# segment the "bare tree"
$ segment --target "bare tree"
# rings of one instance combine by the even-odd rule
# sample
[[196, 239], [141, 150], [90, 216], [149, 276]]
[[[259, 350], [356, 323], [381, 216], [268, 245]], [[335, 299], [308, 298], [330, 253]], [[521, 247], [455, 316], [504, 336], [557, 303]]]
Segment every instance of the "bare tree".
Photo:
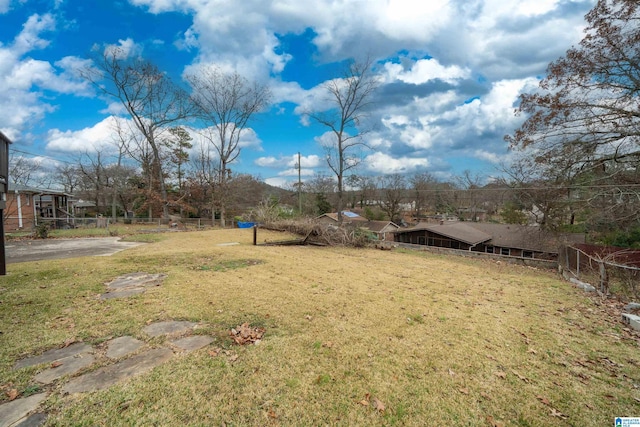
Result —
[[[579, 45], [569, 49], [565, 55], [549, 65], [547, 73], [536, 92], [522, 95], [518, 113], [526, 114], [527, 118], [521, 127], [505, 138], [514, 148], [532, 148], [537, 164], [546, 167], [546, 171], [561, 171], [553, 176], [576, 177], [592, 187], [607, 185], [613, 185], [614, 190], [598, 196], [604, 202], [620, 200], [615, 209], [630, 208], [629, 203], [635, 203], [629, 210], [631, 214], [614, 225], [612, 219], [607, 221], [615, 227], [625, 227], [633, 223], [640, 224], [640, 201], [638, 165], [640, 161], [640, 113], [637, 100], [640, 87], [640, 2], [633, 0], [598, 0], [594, 8], [586, 15], [587, 25], [584, 36]], [[570, 188], [576, 182], [564, 181], [557, 183]], [[620, 184], [626, 184], [626, 187], [616, 188]]]
[[335, 181], [332, 177], [322, 174], [316, 174], [314, 177], [304, 182], [304, 194], [313, 198], [306, 198], [307, 204], [304, 210], [314, 215], [319, 215], [330, 212], [333, 210], [331, 202], [335, 193]]
[[127, 111], [135, 127], [143, 137], [151, 152], [151, 164], [152, 174], [155, 178], [154, 186], [157, 186], [162, 206], [162, 217], [169, 218], [169, 203], [166, 185], [161, 142], [161, 135], [171, 126], [190, 116], [190, 104], [186, 92], [174, 84], [167, 75], [151, 63], [140, 58], [128, 59], [124, 51], [119, 48], [105, 49], [103, 56], [96, 63], [98, 70], [91, 68], [83, 69], [83, 75], [101, 92], [118, 100]]
[[380, 177], [380, 190], [379, 205], [382, 211], [386, 214], [390, 221], [398, 223], [402, 222], [402, 204], [406, 197], [407, 184], [403, 175], [397, 173]]
[[437, 182], [436, 178], [428, 172], [418, 173], [409, 179], [413, 196], [414, 214], [417, 221], [419, 221], [429, 206], [430, 199], [433, 199], [435, 185]]
[[106, 168], [107, 167], [102, 150], [95, 150], [95, 152], [85, 152], [77, 159], [77, 169], [80, 175], [80, 188], [84, 194], [94, 202], [98, 212], [102, 212], [107, 205], [108, 191], [108, 182]]
[[10, 151], [9, 166], [9, 178], [13, 183], [25, 186], [30, 186], [37, 185], [40, 181], [39, 175], [37, 173], [41, 168], [42, 162], [36, 159], [30, 158], [20, 155], [15, 155], [14, 152]]
[[460, 188], [461, 188], [459, 200], [460, 204], [458, 207], [458, 215], [467, 218], [464, 213], [467, 213], [470, 220], [476, 223], [479, 219], [479, 214], [485, 200], [481, 185], [483, 178], [479, 173], [473, 173], [467, 169], [461, 175], [455, 178]]
[[362, 139], [364, 131], [359, 128], [371, 103], [371, 98], [379, 83], [372, 73], [372, 60], [368, 59], [363, 62], [352, 62], [342, 78], [328, 81], [324, 86], [332, 107], [329, 111], [315, 112], [307, 112], [309, 117], [329, 129], [333, 139], [324, 145], [327, 155], [327, 162], [337, 179], [337, 201], [338, 221], [342, 223], [342, 212], [344, 205], [344, 178], [346, 173], [360, 164], [360, 159], [354, 151], [358, 148], [363, 148], [367, 145]]
[[80, 184], [81, 178], [79, 169], [76, 165], [66, 164], [62, 164], [57, 167], [55, 173], [56, 176], [55, 179], [57, 183], [61, 184], [65, 192], [68, 193], [73, 194]]
[[226, 224], [226, 211], [228, 195], [228, 183], [231, 178], [231, 171], [228, 166], [237, 159], [240, 153], [240, 140], [252, 117], [261, 110], [270, 102], [271, 93], [268, 87], [255, 83], [250, 83], [238, 73], [225, 73], [216, 68], [202, 67], [195, 73], [186, 77], [192, 88], [192, 100], [197, 109], [197, 115], [204, 127], [200, 131], [201, 135], [213, 146], [218, 156], [218, 161], [214, 191], [214, 206], [220, 214], [220, 223], [223, 228]]

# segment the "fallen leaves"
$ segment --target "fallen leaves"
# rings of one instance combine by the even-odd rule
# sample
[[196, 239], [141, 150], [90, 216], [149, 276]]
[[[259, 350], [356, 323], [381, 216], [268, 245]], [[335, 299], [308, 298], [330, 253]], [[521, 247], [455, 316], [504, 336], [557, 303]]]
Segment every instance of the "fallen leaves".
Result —
[[548, 406], [552, 405], [551, 404], [549, 400], [545, 397], [541, 395], [539, 395], [535, 397], [542, 402], [544, 404]]
[[502, 379], [506, 379], [507, 373], [503, 371], [498, 371], [493, 374]]
[[526, 383], [529, 383], [529, 379], [523, 376], [516, 371], [514, 370], [512, 370], [512, 373], [521, 380]]
[[369, 406], [380, 413], [382, 413], [386, 410], [386, 406], [385, 405], [381, 400], [376, 397], [372, 397], [370, 393], [366, 393], [364, 399], [363, 399], [357, 403], [363, 406], [369, 407]]
[[503, 427], [504, 425], [504, 424], [500, 422], [495, 420], [493, 416], [488, 415], [485, 418], [488, 424], [492, 427]]
[[274, 410], [272, 408], [268, 410], [267, 415], [269, 418], [274, 419], [274, 420], [278, 418], [278, 417]]
[[5, 393], [10, 401], [11, 401], [15, 400], [18, 396], [19, 394], [18, 390], [14, 388], [14, 389], [7, 390]]
[[568, 416], [562, 413], [552, 406], [552, 405], [549, 399], [541, 395], [538, 395], [537, 398], [542, 403], [550, 408], [550, 415], [553, 417], [561, 418], [562, 419], [566, 419], [569, 417]]
[[372, 404], [373, 408], [380, 412], [384, 412], [386, 408], [383, 402], [378, 399], [379, 398], [374, 397], [372, 400]]
[[235, 328], [231, 329], [230, 335], [236, 344], [240, 345], [251, 344], [258, 345], [263, 337], [265, 332], [265, 328], [259, 327], [252, 327], [246, 322]]
[[55, 361], [51, 363], [50, 367], [52, 368], [56, 368], [63, 365], [63, 363], [59, 361]]
[[221, 355], [227, 357], [228, 361], [231, 363], [235, 362], [239, 357], [239, 355], [229, 350], [224, 350], [221, 348], [217, 347], [208, 351], [209, 355], [212, 357], [217, 357]]

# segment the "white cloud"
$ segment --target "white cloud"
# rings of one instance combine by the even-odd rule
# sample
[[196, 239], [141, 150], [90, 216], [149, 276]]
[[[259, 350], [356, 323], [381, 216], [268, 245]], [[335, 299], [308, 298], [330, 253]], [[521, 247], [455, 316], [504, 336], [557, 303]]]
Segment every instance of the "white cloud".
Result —
[[116, 131], [115, 118], [111, 116], [94, 125], [94, 126], [75, 131], [68, 130], [64, 131], [57, 129], [52, 129], [48, 132], [46, 146], [47, 150], [78, 153], [89, 152], [100, 150], [115, 151]]
[[435, 59], [420, 59], [413, 64], [408, 71], [401, 64], [388, 62], [383, 65], [386, 72], [385, 80], [392, 83], [396, 80], [411, 84], [418, 85], [434, 80], [438, 79], [448, 83], [454, 84], [462, 80], [470, 77], [470, 70], [462, 68], [456, 65], [446, 67], [442, 65]]
[[[299, 175], [299, 172], [297, 168], [291, 168], [293, 169], [288, 169], [280, 172], [279, 171], [278, 176], [283, 176], [296, 177]], [[312, 169], [304, 169], [304, 168], [300, 170], [300, 177], [301, 176], [313, 176], [318, 172]]]
[[11, 0], [0, 0], [0, 14], [3, 14], [8, 12], [9, 10]]
[[405, 173], [411, 173], [421, 168], [426, 168], [431, 164], [427, 158], [405, 157], [395, 158], [385, 153], [377, 152], [366, 157], [364, 161], [368, 170], [378, 174]]
[[[298, 157], [296, 153], [294, 155], [277, 158], [272, 156], [265, 157], [261, 157], [255, 160], [255, 164], [262, 167], [279, 168], [286, 168], [284, 167], [292, 168], [296, 167], [297, 172]], [[321, 161], [319, 156], [315, 155], [310, 155], [308, 156], [300, 156], [300, 163], [302, 168], [315, 168], [320, 166]]]
[[268, 184], [269, 185], [276, 187], [285, 188], [289, 187], [292, 181], [285, 178], [279, 177], [272, 177], [264, 180], [264, 182]]
[[34, 14], [28, 18], [27, 22], [23, 25], [23, 29], [15, 39], [13, 43], [12, 49], [17, 55], [21, 55], [33, 50], [46, 48], [49, 44], [50, 41], [40, 38], [40, 33], [47, 31], [51, 31], [55, 29], [55, 21], [52, 15], [48, 14], [42, 15]]
[[115, 58], [120, 59], [125, 59], [137, 56], [141, 54], [143, 50], [143, 46], [137, 43], [131, 38], [127, 38], [125, 39], [119, 39], [117, 44], [107, 44], [104, 49], [104, 52], [109, 55], [114, 55]]
[[[215, 152], [214, 146], [214, 142], [219, 141], [219, 134], [217, 128], [211, 127], [206, 128], [194, 128], [189, 130], [189, 133], [196, 142], [206, 147], [210, 147], [213, 152]], [[244, 128], [241, 133], [238, 145], [239, 149], [250, 149], [256, 151], [263, 151], [262, 142], [255, 131], [251, 128]]]
[[6, 45], [0, 44], [0, 97], [3, 101], [3, 105], [12, 107], [0, 109], [0, 122], [5, 133], [16, 135], [39, 121], [47, 114], [55, 110], [55, 98], [45, 97], [42, 92], [46, 90], [64, 94], [87, 95], [90, 91], [87, 83], [78, 77], [76, 72], [78, 67], [86, 62], [81, 59], [69, 56], [61, 59], [53, 64], [49, 62], [25, 56], [35, 50], [44, 48], [49, 45], [49, 41], [41, 37], [41, 33], [47, 32], [55, 29], [55, 21], [51, 14], [39, 15], [35, 14], [28, 18], [21, 31], [15, 38], [12, 43]]

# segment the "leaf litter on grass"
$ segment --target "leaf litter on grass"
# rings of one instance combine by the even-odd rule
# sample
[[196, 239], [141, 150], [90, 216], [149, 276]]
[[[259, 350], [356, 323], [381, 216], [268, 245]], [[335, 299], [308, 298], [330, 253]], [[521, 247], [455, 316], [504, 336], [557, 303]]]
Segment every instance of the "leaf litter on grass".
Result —
[[236, 327], [231, 329], [230, 334], [233, 340], [236, 344], [241, 345], [251, 344], [258, 345], [261, 341], [266, 331], [266, 329], [262, 327], [251, 327], [248, 322], [246, 322]]

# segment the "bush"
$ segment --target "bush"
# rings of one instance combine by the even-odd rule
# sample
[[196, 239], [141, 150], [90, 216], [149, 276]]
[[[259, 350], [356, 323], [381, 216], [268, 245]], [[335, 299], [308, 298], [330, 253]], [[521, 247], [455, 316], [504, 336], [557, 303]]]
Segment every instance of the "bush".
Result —
[[39, 223], [35, 228], [35, 234], [36, 238], [46, 239], [49, 235], [49, 225], [45, 223]]

